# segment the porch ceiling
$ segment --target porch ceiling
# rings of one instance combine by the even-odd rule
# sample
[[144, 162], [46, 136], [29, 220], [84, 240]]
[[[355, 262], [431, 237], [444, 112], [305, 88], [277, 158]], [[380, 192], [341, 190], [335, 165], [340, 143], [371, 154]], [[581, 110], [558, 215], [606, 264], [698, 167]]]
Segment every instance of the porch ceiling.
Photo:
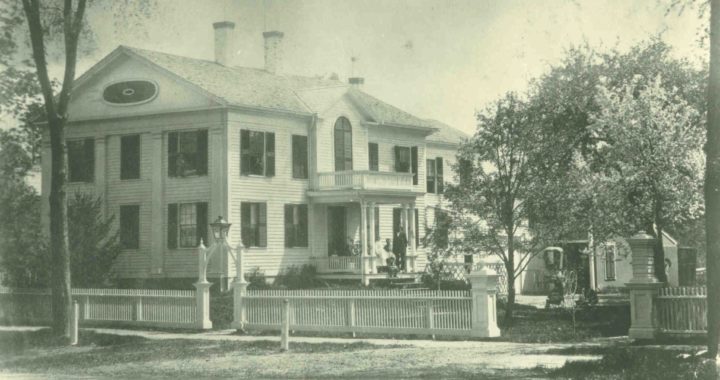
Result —
[[415, 202], [416, 198], [425, 194], [420, 192], [397, 190], [328, 190], [326, 191], [309, 191], [308, 196], [312, 199], [313, 203], [340, 203], [359, 202], [363, 201], [368, 202], [374, 202], [380, 204], [394, 204]]

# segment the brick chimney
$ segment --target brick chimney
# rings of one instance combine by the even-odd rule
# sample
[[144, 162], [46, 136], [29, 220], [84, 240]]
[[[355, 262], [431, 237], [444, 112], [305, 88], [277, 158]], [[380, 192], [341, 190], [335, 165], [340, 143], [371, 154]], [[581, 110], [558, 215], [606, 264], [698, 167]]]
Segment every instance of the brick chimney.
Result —
[[352, 77], [348, 78], [348, 83], [354, 87], [360, 89], [364, 83], [364, 78], [362, 77]]
[[282, 63], [282, 39], [284, 35], [283, 32], [277, 31], [268, 31], [263, 33], [264, 42], [265, 71], [275, 74], [281, 67]]
[[231, 57], [233, 45], [232, 40], [235, 23], [228, 21], [219, 22], [213, 23], [214, 31], [215, 57], [215, 62], [221, 65], [228, 66], [231, 64]]

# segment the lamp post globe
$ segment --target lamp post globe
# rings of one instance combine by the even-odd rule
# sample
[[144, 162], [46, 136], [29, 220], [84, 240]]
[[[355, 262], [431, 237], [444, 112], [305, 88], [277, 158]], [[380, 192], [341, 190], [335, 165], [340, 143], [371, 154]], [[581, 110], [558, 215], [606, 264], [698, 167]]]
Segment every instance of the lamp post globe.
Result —
[[226, 240], [228, 235], [229, 227], [230, 229], [231, 224], [226, 221], [222, 216], [218, 216], [218, 218], [213, 222], [209, 224], [212, 230], [213, 236], [216, 240]]

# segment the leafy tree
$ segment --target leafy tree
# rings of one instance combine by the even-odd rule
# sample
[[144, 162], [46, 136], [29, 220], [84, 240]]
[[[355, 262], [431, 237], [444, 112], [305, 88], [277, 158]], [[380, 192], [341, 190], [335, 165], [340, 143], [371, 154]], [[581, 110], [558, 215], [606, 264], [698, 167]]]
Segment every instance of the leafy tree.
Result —
[[[66, 182], [66, 151], [64, 129], [69, 118], [68, 107], [75, 76], [78, 55], [92, 50], [93, 33], [85, 22], [85, 15], [88, 4], [87, 0], [42, 1], [38, 0], [25, 0], [21, 1], [4, 0], [0, 9], [0, 62], [4, 74], [13, 73], [0, 81], [1, 103], [22, 102], [24, 96], [31, 98], [37, 96], [38, 92], [34, 92], [29, 80], [33, 71], [42, 105], [42, 113], [50, 136], [51, 158], [51, 181], [49, 198], [50, 208], [50, 246], [53, 329], [58, 335], [68, 336], [67, 323], [70, 310], [70, 255], [68, 242]], [[132, 15], [147, 15], [151, 8], [148, 1], [131, 2], [127, 1], [94, 1], [90, 5], [117, 11], [115, 18], [128, 22], [128, 17], [119, 17], [121, 13]], [[60, 90], [56, 92], [48, 70], [48, 61], [57, 61], [63, 67], [63, 76], [59, 84]], [[25, 47], [30, 47], [32, 60], [25, 56]], [[22, 28], [27, 28], [29, 35], [16, 33]], [[86, 43], [85, 49], [79, 49], [81, 39]]]
[[[688, 60], [672, 58], [670, 47], [657, 38], [637, 45], [626, 52], [611, 51], [602, 54], [585, 46], [568, 50], [566, 59], [532, 84], [528, 102], [536, 129], [536, 144], [531, 161], [542, 176], [535, 176], [533, 206], [536, 211], [535, 220], [540, 221], [546, 218], [575, 226], [574, 233], [589, 232], [597, 244], [617, 235], [624, 235], [648, 228], [648, 222], [631, 216], [625, 206], [627, 193], [622, 193], [613, 185], [622, 179], [617, 177], [619, 172], [610, 173], [606, 170], [611, 163], [604, 161], [598, 150], [602, 142], [592, 127], [593, 116], [602, 112], [600, 88], [615, 92], [631, 87], [634, 94], [654, 84], [655, 78], [662, 78], [659, 86], [697, 111], [697, 115], [703, 115], [706, 106], [704, 100], [707, 72], [696, 68]], [[656, 262], [662, 263], [662, 252], [656, 247]], [[682, 225], [666, 226], [672, 230], [683, 230]], [[657, 277], [664, 277], [664, 268], [658, 268]]]
[[107, 217], [103, 216], [103, 201], [101, 197], [95, 197], [91, 194], [78, 192], [70, 200], [68, 206], [68, 213], [69, 243], [71, 254], [71, 269], [73, 276], [72, 286], [76, 287], [100, 287], [109, 285], [114, 279], [112, 268], [113, 263], [121, 251], [119, 240], [119, 231], [114, 227], [115, 219], [114, 214]]
[[641, 78], [614, 90], [601, 86], [596, 99], [601, 110], [593, 115], [590, 131], [596, 142], [595, 151], [596, 168], [600, 174], [611, 176], [611, 190], [598, 196], [612, 197], [618, 201], [616, 212], [623, 216], [617, 219], [624, 225], [639, 226], [648, 226], [656, 238], [655, 272], [661, 282], [667, 281], [664, 266], [665, 262], [662, 241], [663, 231], [668, 227], [698, 218], [703, 211], [701, 194], [703, 165], [701, 148], [703, 141], [703, 126], [701, 114], [675, 91], [666, 91], [659, 76], [645, 88], [637, 83], [646, 82]]
[[545, 220], [541, 223], [534, 223], [531, 234], [527, 227], [532, 209], [528, 200], [533, 198], [533, 170], [529, 159], [535, 143], [535, 134], [527, 106], [516, 94], [508, 93], [484, 112], [477, 115], [478, 126], [475, 134], [459, 148], [458, 161], [454, 168], [458, 177], [458, 184], [448, 184], [445, 194], [455, 213], [456, 222], [462, 234], [462, 239], [457, 242], [466, 253], [493, 254], [501, 259], [507, 272], [508, 301], [506, 315], [508, 322], [512, 320], [515, 297], [515, 281], [526, 268], [531, 259], [551, 242], [556, 240], [561, 234], [557, 226]]

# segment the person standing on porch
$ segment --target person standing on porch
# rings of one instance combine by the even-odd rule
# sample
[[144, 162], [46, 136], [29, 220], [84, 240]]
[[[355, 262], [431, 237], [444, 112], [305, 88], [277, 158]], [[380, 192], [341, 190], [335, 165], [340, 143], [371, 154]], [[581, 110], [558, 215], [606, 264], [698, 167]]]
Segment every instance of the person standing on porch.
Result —
[[406, 259], [407, 238], [403, 229], [402, 228], [397, 232], [393, 246], [393, 252], [396, 257], [397, 265], [401, 270], [405, 270], [405, 264], [406, 266], [405, 257]]

